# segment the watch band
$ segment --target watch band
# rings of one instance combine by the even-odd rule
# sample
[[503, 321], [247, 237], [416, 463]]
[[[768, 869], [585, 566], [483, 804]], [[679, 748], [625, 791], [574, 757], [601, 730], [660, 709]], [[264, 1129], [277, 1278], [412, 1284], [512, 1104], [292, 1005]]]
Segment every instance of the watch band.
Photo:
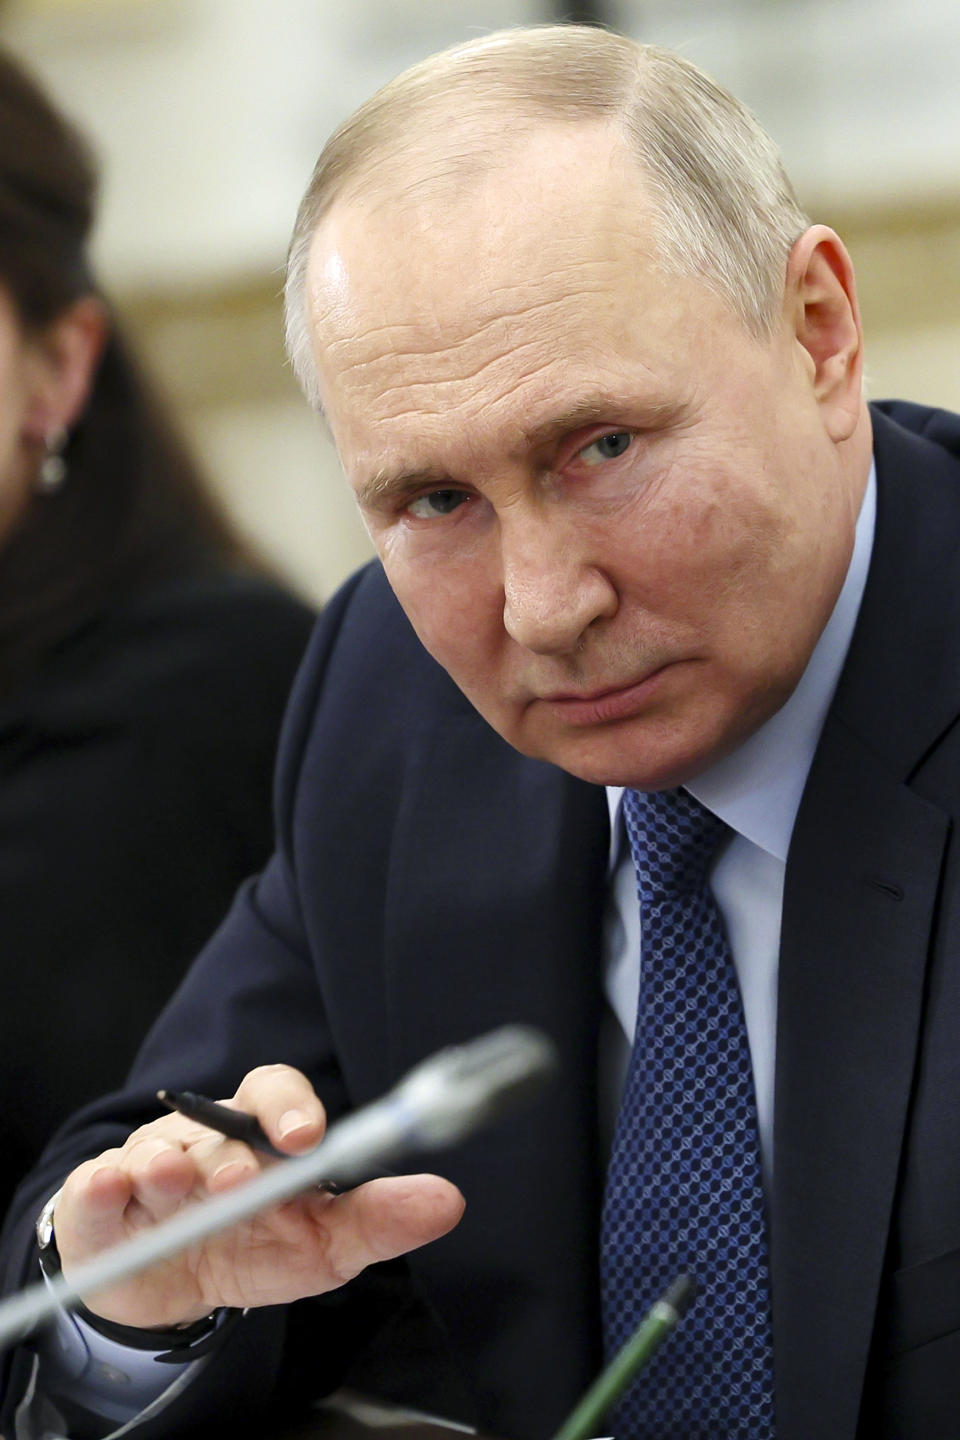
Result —
[[[152, 1352], [153, 1358], [160, 1363], [183, 1363], [201, 1358], [217, 1346], [227, 1331], [233, 1328], [243, 1311], [222, 1306], [209, 1315], [186, 1325], [160, 1329], [147, 1329], [113, 1322], [92, 1312], [79, 1300], [71, 1308], [74, 1314], [97, 1333], [114, 1342], [136, 1350]], [[54, 1211], [61, 1192], [59, 1190], [45, 1205], [37, 1221], [36, 1234], [40, 1267], [44, 1276], [51, 1279], [61, 1274], [62, 1268], [53, 1225]]]

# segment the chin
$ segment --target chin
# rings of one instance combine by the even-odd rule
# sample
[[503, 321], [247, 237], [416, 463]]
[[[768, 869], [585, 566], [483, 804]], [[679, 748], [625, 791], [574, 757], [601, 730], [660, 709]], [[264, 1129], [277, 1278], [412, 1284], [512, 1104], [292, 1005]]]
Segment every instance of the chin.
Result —
[[675, 732], [664, 745], [662, 735], [646, 740], [623, 730], [619, 737], [614, 733], [601, 736], [561, 739], [524, 752], [536, 758], [547, 760], [577, 778], [593, 784], [651, 791], [673, 789], [691, 781], [713, 764], [727, 749], [716, 736], [701, 736], [683, 745]]
[[655, 760], [651, 757], [629, 760], [622, 756], [589, 756], [568, 752], [542, 753], [533, 758], [546, 759], [571, 775], [586, 782], [602, 786], [622, 787], [640, 790], [653, 791], [674, 788], [693, 778], [704, 766], [686, 765], [669, 758]]

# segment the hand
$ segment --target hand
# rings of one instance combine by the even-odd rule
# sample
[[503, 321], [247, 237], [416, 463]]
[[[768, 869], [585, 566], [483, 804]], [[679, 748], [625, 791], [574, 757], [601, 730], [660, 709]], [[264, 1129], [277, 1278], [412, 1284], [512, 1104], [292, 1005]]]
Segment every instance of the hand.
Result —
[[[459, 1221], [465, 1204], [454, 1186], [434, 1175], [377, 1179], [338, 1196], [314, 1189], [211, 1237], [178, 1256], [83, 1300], [95, 1314], [125, 1325], [166, 1328], [201, 1318], [219, 1306], [242, 1307], [285, 1303], [338, 1287], [372, 1263], [395, 1257], [443, 1235]], [[55, 1208], [55, 1235], [65, 1277], [84, 1261], [203, 1197], [244, 1183], [273, 1161], [174, 1113], [135, 1130], [124, 1145], [78, 1167], [67, 1179]], [[317, 1145], [326, 1126], [323, 1108], [305, 1077], [288, 1066], [260, 1067], [247, 1075], [229, 1104], [256, 1115], [274, 1145], [292, 1156]]]

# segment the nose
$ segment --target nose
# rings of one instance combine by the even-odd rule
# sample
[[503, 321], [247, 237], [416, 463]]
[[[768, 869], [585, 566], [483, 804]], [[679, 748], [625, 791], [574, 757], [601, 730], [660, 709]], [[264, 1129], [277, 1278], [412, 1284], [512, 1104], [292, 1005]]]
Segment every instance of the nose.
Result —
[[529, 517], [501, 528], [504, 603], [503, 620], [506, 631], [516, 643], [535, 653], [560, 654], [575, 650], [587, 629], [598, 619], [611, 616], [617, 610], [617, 591], [602, 566], [586, 556], [583, 535], [572, 526], [559, 527], [556, 518], [533, 519]]

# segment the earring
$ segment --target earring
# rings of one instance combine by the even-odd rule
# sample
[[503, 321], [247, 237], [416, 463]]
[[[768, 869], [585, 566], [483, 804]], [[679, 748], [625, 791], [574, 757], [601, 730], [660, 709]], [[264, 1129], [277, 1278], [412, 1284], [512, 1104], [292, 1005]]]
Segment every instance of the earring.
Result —
[[36, 481], [36, 488], [39, 493], [46, 495], [52, 495], [62, 487], [67, 471], [67, 466], [61, 452], [67, 440], [67, 432], [63, 426], [55, 426], [48, 431], [44, 439], [45, 453], [38, 470]]

